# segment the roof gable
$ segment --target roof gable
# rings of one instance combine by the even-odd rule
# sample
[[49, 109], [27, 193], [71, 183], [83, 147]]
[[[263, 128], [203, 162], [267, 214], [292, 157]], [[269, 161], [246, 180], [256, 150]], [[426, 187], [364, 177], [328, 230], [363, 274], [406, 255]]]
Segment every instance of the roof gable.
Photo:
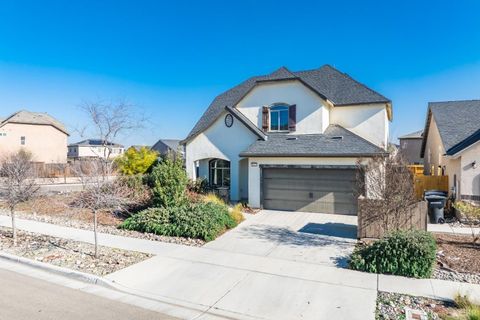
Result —
[[429, 103], [428, 107], [424, 138], [423, 138], [421, 155], [424, 156], [428, 132], [433, 117], [436, 124], [445, 150], [448, 155], [454, 154], [452, 152], [457, 153], [470, 144], [466, 145], [466, 141], [472, 141], [479, 134], [480, 126], [480, 100], [466, 100], [462, 101], [456, 101], [434, 102]]
[[54, 127], [65, 134], [69, 135], [64, 125], [59, 121], [50, 115], [46, 113], [41, 113], [24, 110], [21, 110], [17, 112], [4, 119], [0, 123], [0, 127], [8, 123], [30, 124], [33, 125], [49, 125]]
[[156, 150], [158, 149], [161, 144], [162, 144], [167, 148], [173, 151], [178, 151], [181, 140], [177, 139], [159, 139], [152, 147], [151, 149]]
[[184, 143], [209, 127], [222, 113], [225, 107], [233, 107], [259, 83], [270, 81], [298, 80], [322, 97], [337, 106], [361, 104], [374, 103], [391, 103], [391, 101], [378, 93], [355, 80], [346, 74], [339, 71], [329, 65], [325, 65], [317, 69], [305, 71], [293, 72], [284, 67], [282, 67], [268, 75], [252, 77], [238, 85], [216, 97], [199, 120], [183, 142]]

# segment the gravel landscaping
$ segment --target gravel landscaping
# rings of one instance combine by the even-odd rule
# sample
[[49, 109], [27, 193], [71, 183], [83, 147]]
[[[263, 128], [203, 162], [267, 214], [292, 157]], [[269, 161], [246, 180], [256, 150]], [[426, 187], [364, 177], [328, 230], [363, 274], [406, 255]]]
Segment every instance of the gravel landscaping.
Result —
[[18, 243], [16, 247], [13, 246], [12, 232], [10, 228], [0, 227], [0, 250], [7, 253], [54, 265], [101, 276], [117, 271], [151, 257], [152, 255], [137, 252], [111, 248], [107, 247], [99, 247], [99, 256], [96, 260], [93, 255], [94, 251], [94, 247], [92, 244], [27, 232], [18, 230], [17, 235]]
[[472, 243], [472, 237], [468, 235], [435, 234], [437, 245], [437, 267], [434, 272], [433, 278], [438, 279], [479, 284], [480, 284], [480, 245]]
[[[407, 295], [383, 292], [379, 292], [377, 298], [376, 319], [380, 320], [389, 319], [393, 320], [400, 319], [406, 319], [406, 312], [408, 309], [413, 310], [417, 310], [426, 315], [427, 319], [444, 319], [447, 317], [455, 317], [459, 315], [461, 311], [457, 308], [453, 302], [448, 302], [421, 297], [415, 297]], [[412, 318], [415, 319], [422, 319], [420, 318]]]

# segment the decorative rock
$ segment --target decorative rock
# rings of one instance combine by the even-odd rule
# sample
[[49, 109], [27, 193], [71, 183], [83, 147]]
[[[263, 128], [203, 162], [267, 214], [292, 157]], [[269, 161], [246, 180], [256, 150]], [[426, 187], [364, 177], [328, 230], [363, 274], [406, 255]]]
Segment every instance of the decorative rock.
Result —
[[[21, 231], [18, 231], [18, 245], [13, 247], [13, 242], [11, 230], [7, 228], [0, 227], [0, 250], [12, 254], [39, 261], [88, 273], [99, 275], [105, 275], [119, 270], [123, 268], [151, 257], [151, 255], [142, 253], [123, 250], [105, 247], [100, 247], [99, 259], [93, 258], [94, 246], [86, 243]], [[30, 245], [35, 242], [35, 246]]]

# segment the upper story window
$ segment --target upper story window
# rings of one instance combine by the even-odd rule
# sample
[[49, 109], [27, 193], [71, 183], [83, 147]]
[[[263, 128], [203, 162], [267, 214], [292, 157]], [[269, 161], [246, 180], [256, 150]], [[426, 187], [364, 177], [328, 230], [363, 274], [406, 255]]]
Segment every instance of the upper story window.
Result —
[[25, 145], [26, 140], [25, 136], [21, 136], [20, 139], [20, 141], [21, 145]]
[[270, 107], [270, 131], [288, 131], [289, 129], [289, 106], [283, 105], [276, 105], [278, 106], [274, 106]]

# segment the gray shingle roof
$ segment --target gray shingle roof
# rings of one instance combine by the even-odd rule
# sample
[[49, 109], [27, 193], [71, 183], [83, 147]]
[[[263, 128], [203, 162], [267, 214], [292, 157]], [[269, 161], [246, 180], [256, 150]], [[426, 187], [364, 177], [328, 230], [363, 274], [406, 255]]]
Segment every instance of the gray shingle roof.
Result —
[[50, 125], [67, 134], [68, 136], [68, 133], [64, 125], [59, 121], [50, 115], [46, 113], [31, 112], [26, 110], [22, 110], [15, 113], [4, 119], [0, 123], [0, 127], [8, 123], [16, 123], [31, 124]]
[[156, 150], [156, 146], [157, 147], [159, 143], [163, 143], [166, 146], [172, 150], [176, 152], [178, 149], [181, 140], [177, 139], [159, 139], [152, 147], [152, 149]]
[[399, 139], [418, 139], [423, 137], [423, 129], [421, 130], [410, 133], [404, 135], [399, 137]]
[[464, 141], [477, 133], [480, 128], [480, 100], [466, 100], [462, 101], [430, 102], [428, 106], [427, 120], [426, 122], [424, 139], [422, 145], [422, 157], [424, 156], [426, 141], [432, 116], [434, 118], [438, 128], [444, 148], [447, 154], [452, 154], [460, 151], [469, 145], [462, 144], [465, 146], [461, 149], [458, 148]]
[[331, 125], [326, 129], [324, 134], [303, 134], [299, 135], [289, 134], [269, 134], [267, 140], [258, 140], [251, 145], [244, 151], [239, 154], [243, 157], [261, 157], [292, 156], [296, 157], [301, 156], [312, 157], [310, 156], [339, 157], [354, 156], [352, 157], [383, 155], [387, 152], [339, 125]]
[[226, 106], [234, 107], [257, 83], [267, 81], [276, 81], [290, 79], [297, 79], [308, 86], [323, 98], [327, 99], [335, 105], [339, 106], [372, 103], [391, 103], [389, 99], [376, 92], [329, 65], [325, 65], [317, 69], [297, 72], [293, 72], [284, 67], [281, 68], [268, 75], [258, 76], [253, 77], [230, 89], [216, 97], [199, 120], [183, 142], [187, 141], [209, 127], [224, 111]]

